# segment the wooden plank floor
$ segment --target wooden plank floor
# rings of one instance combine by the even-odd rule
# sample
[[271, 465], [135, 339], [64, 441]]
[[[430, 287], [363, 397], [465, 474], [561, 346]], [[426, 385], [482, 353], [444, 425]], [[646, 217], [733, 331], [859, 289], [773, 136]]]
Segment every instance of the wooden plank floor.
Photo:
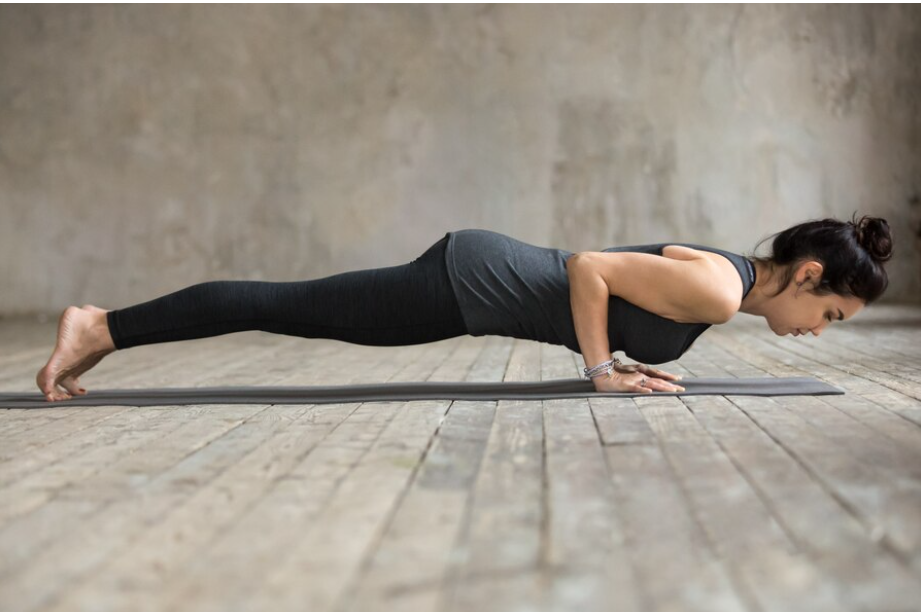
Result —
[[[743, 315], [707, 331], [681, 360], [662, 366], [685, 376], [814, 376], [846, 389], [843, 396], [760, 397], [734, 396], [645, 397], [535, 401], [439, 401], [305, 405], [114, 406], [0, 410], [0, 608], [3, 612], [192, 610], [223, 611], [667, 611], [917, 611], [921, 604], [921, 306], [877, 305], [864, 310], [853, 322], [831, 325], [821, 337], [776, 337], [759, 318]], [[582, 358], [562, 347], [498, 337], [464, 337], [421, 346], [385, 348], [250, 332], [200, 340], [139, 347], [111, 355], [81, 381], [90, 388], [175, 386], [333, 384], [430, 380], [519, 381], [578, 376]], [[50, 354], [57, 321], [0, 320], [0, 390], [33, 390], [34, 375]]]

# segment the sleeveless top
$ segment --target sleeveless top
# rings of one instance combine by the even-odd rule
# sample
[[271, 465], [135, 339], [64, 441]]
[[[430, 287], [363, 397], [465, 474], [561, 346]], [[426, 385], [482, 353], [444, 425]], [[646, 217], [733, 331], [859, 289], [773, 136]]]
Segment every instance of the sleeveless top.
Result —
[[[565, 250], [535, 246], [493, 231], [477, 229], [465, 229], [447, 233], [445, 260], [449, 277], [469, 334], [473, 336], [498, 335], [562, 345], [581, 355], [573, 320], [566, 262], [574, 253]], [[630, 358], [640, 363], [659, 364], [678, 359], [711, 324], [703, 323], [680, 323], [645, 310], [613, 294], [608, 303], [608, 333], [611, 352], [622, 351]], [[733, 263], [743, 280], [743, 298], [755, 284], [755, 268], [746, 257], [720, 249], [689, 243], [668, 242], [607, 248], [601, 252], [638, 252], [662, 255], [663, 246], [676, 244], [723, 255]]]

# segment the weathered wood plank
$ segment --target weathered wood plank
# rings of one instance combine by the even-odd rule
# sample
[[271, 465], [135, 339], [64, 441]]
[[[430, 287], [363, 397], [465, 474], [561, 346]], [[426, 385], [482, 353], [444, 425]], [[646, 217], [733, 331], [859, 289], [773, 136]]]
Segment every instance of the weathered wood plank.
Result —
[[650, 612], [670, 610], [733, 611], [755, 609], [735, 587], [726, 568], [707, 543], [704, 534], [691, 514], [666, 458], [657, 444], [619, 444], [604, 447], [614, 490], [620, 521], [627, 536], [626, 541], [641, 597], [642, 609]]
[[[448, 574], [440, 610], [494, 610], [500, 601], [512, 598], [522, 606], [536, 605], [541, 595], [530, 587], [537, 579], [542, 551], [542, 534], [544, 522], [542, 406], [538, 401], [499, 401], [482, 463], [474, 487], [472, 500], [455, 548], [455, 560]], [[540, 380], [540, 343], [516, 340], [503, 380]], [[482, 588], [481, 582], [496, 575], [523, 574], [528, 576], [524, 582], [504, 581], [491, 584], [491, 589]], [[507, 588], [503, 595], [496, 592]]]
[[[834, 339], [845, 333], [841, 328], [837, 329], [828, 328], [819, 339], [811, 336], [797, 337], [780, 337], [749, 325], [739, 325], [734, 331], [737, 338], [754, 338], [760, 348], [770, 347], [787, 354], [791, 359], [795, 357], [808, 360], [817, 366], [825, 366], [828, 370], [853, 376], [859, 376], [917, 400], [921, 400], [921, 385], [917, 364], [907, 366], [902, 359], [886, 357], [882, 349], [879, 354], [867, 354], [844, 344], [836, 343], [826, 339]], [[907, 373], [911, 378], [906, 378], [901, 375]]]
[[[491, 429], [496, 407], [496, 402], [454, 401], [409, 488], [379, 541], [354, 579], [352, 588], [343, 594], [335, 606], [336, 610], [369, 610], [382, 607], [393, 611], [432, 610], [436, 609], [462, 523]], [[501, 370], [493, 366], [487, 369], [475, 367], [468, 373], [467, 380], [496, 381], [502, 374]], [[487, 355], [508, 352], [492, 350], [480, 355], [475, 363], [493, 362]], [[505, 341], [505, 346], [510, 348], [512, 343]]]
[[755, 600], [759, 609], [800, 609], [837, 611], [852, 609], [823, 573], [803, 556], [755, 490], [680, 400], [671, 397], [657, 398], [636, 398], [641, 402], [644, 415], [657, 414], [650, 422], [689, 502], [691, 513], [696, 518], [719, 557], [724, 559], [737, 587]]
[[[884, 408], [888, 401], [903, 396], [863, 379], [839, 375], [836, 369], [821, 365], [796, 355], [789, 357], [778, 348], [769, 344], [756, 353], [746, 347], [740, 347], [738, 340], [722, 337], [717, 340], [726, 345], [735, 345], [739, 353], [758, 360], [767, 373], [782, 375], [792, 370], [801, 374], [811, 374], [856, 392], [842, 396], [802, 397], [786, 405], [842, 444], [859, 446], [863, 460], [916, 481], [921, 481], [921, 430], [901, 414]], [[873, 403], [863, 399], [877, 388], [885, 399], [881, 402]], [[771, 357], [786, 360], [782, 366]]]
[[[617, 612], [641, 610], [641, 595], [638, 591], [626, 544], [627, 534], [618, 517], [615, 498], [599, 432], [592, 414], [595, 407], [605, 406], [608, 415], [618, 414], [607, 398], [543, 401], [544, 411], [547, 499], [543, 556], [543, 609]], [[543, 350], [542, 379], [552, 379], [573, 376], [572, 353], [547, 345]], [[631, 402], [626, 406], [632, 414], [638, 414]], [[616, 423], [616, 419], [608, 419], [608, 424]]]
[[[52, 497], [61, 488], [97, 472], [105, 466], [118, 462], [124, 453], [130, 453], [159, 438], [196, 421], [201, 414], [214, 410], [213, 407], [191, 406], [153, 406], [142, 410], [129, 407], [97, 423], [95, 427], [79, 429], [47, 446], [24, 453], [0, 465], [0, 478], [7, 493], [15, 502], [0, 508], [0, 529], [15, 517], [28, 513]], [[224, 363], [230, 369], [225, 373], [217, 369], [207, 376], [193, 375], [179, 365], [174, 380], [208, 385], [238, 380], [238, 370], [247, 366], [246, 362], [235, 359]]]
[[754, 422], [725, 398], [708, 398], [689, 396], [684, 399], [697, 418], [753, 486], [757, 488], [784, 529], [828, 576], [821, 589], [834, 588], [845, 603], [841, 609], [876, 610], [898, 610], [915, 601], [921, 601], [918, 580], [898, 560], [876, 544], [855, 517], [832, 496], [801, 464]]
[[[712, 337], [712, 341], [751, 363], [764, 372], [768, 372], [776, 376], [796, 376], [811, 375], [840, 387], [849, 393], [860, 397], [884, 411], [892, 413], [916, 426], [921, 424], [921, 401], [898, 392], [869, 378], [856, 375], [847, 368], [840, 368], [818, 362], [781, 347], [771, 342], [762, 334], [751, 333], [740, 330], [733, 330], [731, 334], [715, 333]], [[840, 401], [842, 396], [823, 396], [826, 402]], [[918, 428], [901, 428], [904, 433]]]
[[[401, 405], [397, 414], [366, 454], [348, 474], [317, 520], [318, 528], [308, 532], [284, 563], [273, 566], [266, 574], [263, 590], [253, 592], [246, 600], [252, 609], [299, 609], [326, 610], [332, 608], [350, 585], [373, 546], [380, 538], [400, 502], [408, 484], [445, 417], [450, 400], [408, 402]], [[438, 369], [431, 377], [436, 380], [453, 379], [458, 375], [454, 366]], [[309, 593], [304, 593], [301, 580], [306, 572], [316, 581]]]
[[[54, 458], [58, 452], [58, 446], [49, 446], [50, 442], [55, 442], [84, 430], [100, 426], [101, 422], [118, 414], [137, 410], [130, 406], [103, 406], [70, 408], [65, 405], [53, 408], [27, 409], [52, 414], [62, 412], [67, 418], [56, 417], [42, 424], [36, 424], [28, 429], [28, 436], [21, 431], [11, 434], [0, 432], [0, 486], [5, 486], [23, 475], [24, 462], [15, 459], [28, 458], [28, 468], [33, 471], [41, 465], [38, 459], [38, 450], [42, 448], [42, 454]], [[163, 356], [166, 362], [160, 368], [173, 368], [170, 386], [208, 386], [216, 372], [225, 380], [233, 380], [243, 371], [255, 368], [253, 361], [266, 353], [276, 356], [284, 347], [283, 343], [274, 347], [264, 348], [240, 353], [216, 346], [204, 351], [191, 351], [186, 346], [182, 352]], [[141, 367], [134, 366], [132, 371], [122, 373], [115, 384], [120, 388], [147, 387], [152, 373]], [[199, 372], [195, 366], [201, 363], [208, 363], [208, 372]], [[108, 378], [112, 380], [112, 374], [108, 372]]]
[[[188, 342], [165, 343], [140, 346], [112, 354], [81, 378], [81, 383], [92, 392], [99, 388], [124, 388], [193, 385], [203, 386], [201, 380], [209, 371], [222, 370], [230, 360], [256, 368], [267, 351], [278, 351], [296, 344], [295, 339], [268, 334], [247, 332], [197, 341], [192, 351]], [[98, 406], [88, 410], [84, 407], [70, 407], [65, 404], [45, 408], [15, 409], [0, 409], [0, 436], [7, 438], [19, 437], [26, 431], [75, 415], [96, 414]], [[44, 359], [30, 365], [17, 383], [3, 386], [12, 391], [37, 391], [33, 376], [44, 363]], [[112, 415], [132, 409], [128, 406], [111, 406]], [[203, 364], [207, 364], [207, 369], [202, 371]]]
[[[860, 422], [830, 408], [840, 396], [824, 396], [820, 398], [803, 397], [796, 402], [771, 402], [789, 415], [782, 419], [759, 403], [739, 405], [752, 406], [753, 416], [765, 429], [773, 425], [787, 436], [780, 441], [811, 468], [835, 493], [841, 503], [847, 505], [864, 523], [869, 533], [881, 537], [880, 541], [902, 560], [921, 569], [921, 480], [918, 473], [918, 449], [911, 443], [897, 442]], [[779, 355], [793, 365], [774, 365], [768, 357], [780, 350], [765, 342], [761, 353], [762, 367], [772, 373], [789, 371], [797, 366], [813, 371], [807, 360]], [[750, 345], [759, 341], [758, 337], [748, 336]], [[910, 430], [916, 428], [913, 423], [905, 422], [905, 427]]]
[[[630, 398], [600, 398], [591, 400], [591, 410], [603, 444], [648, 443], [654, 443], [655, 435], [646, 420], [639, 411], [635, 402]], [[685, 368], [672, 364], [662, 364], [661, 370], [687, 377], [691, 373]], [[583, 377], [585, 365], [581, 355], [571, 352], [571, 356], [575, 365], [576, 371], [575, 378]], [[632, 359], [620, 359], [625, 363], [637, 363]]]
[[[361, 405], [284, 476], [235, 524], [197, 557], [176, 568], [174, 580], [164, 585], [164, 605], [192, 605], [201, 610], [224, 610], [232, 601], [257, 609], [279, 609], [292, 601], [315, 602], [311, 609], [328, 609], [362, 562], [381, 522], [386, 522], [389, 507], [398, 500], [402, 488], [396, 482], [409, 476], [442, 417], [448, 401], [434, 402], [375, 402]], [[457, 370], [464, 371], [479, 351], [470, 349], [470, 343], [457, 344], [462, 350], [452, 353], [450, 343], [438, 343], [425, 351], [415, 348], [417, 358], [395, 373], [379, 374], [377, 379], [414, 380], [456, 376]], [[307, 566], [324, 574], [324, 582], [310, 582], [315, 588], [306, 593], [301, 576]], [[260, 575], [252, 572], [254, 562], [262, 569]]]
[[0, 343], [3, 352], [0, 356], [0, 385], [5, 389], [10, 389], [12, 385], [18, 385], [24, 376], [31, 372], [33, 377], [50, 356], [54, 347], [54, 339], [49, 345], [44, 347], [34, 343], [30, 346], [13, 347]]
[[[460, 609], [697, 610], [913, 610], [921, 596], [921, 493], [921, 412], [918, 331], [906, 328], [921, 309], [886, 307], [864, 313], [851, 326], [830, 327], [820, 339], [775, 337], [759, 318], [745, 316], [710, 329], [681, 360], [659, 367], [688, 376], [814, 376], [847, 389], [845, 396], [593, 398], [539, 402], [422, 402], [242, 408], [172, 407], [0, 411], [0, 474], [8, 483], [0, 491], [0, 610], [55, 610], [278, 609], [423, 611]], [[215, 380], [302, 381], [300, 368], [334, 384], [341, 365], [372, 359], [382, 379], [531, 380], [579, 376], [582, 357], [560, 347], [496, 337], [457, 339], [425, 346], [385, 349], [251, 333], [185, 343], [140, 347], [103, 363], [88, 386], [171, 386]], [[0, 321], [0, 339], [16, 336], [18, 357], [43, 344], [50, 327], [35, 325], [8, 336]], [[36, 368], [19, 361], [10, 384], [30, 384]]]
[[[144, 380], [144, 375], [158, 368], [162, 370], [171, 369], [173, 362], [185, 355], [191, 365], [192, 357], [187, 348], [177, 343], [158, 345], [158, 354], [162, 361], [157, 364], [146, 363], [137, 359], [137, 354], [127, 351], [110, 355], [80, 379], [90, 393], [101, 384], [102, 386], [130, 384], [125, 382], [133, 377], [136, 383]], [[35, 428], [73, 415], [87, 412], [83, 407], [69, 407], [66, 403], [45, 408], [13, 409], [0, 409], [0, 434], [6, 439], [12, 439]], [[4, 383], [3, 387], [11, 391], [38, 391], [34, 377], [38, 370], [43, 366], [49, 355], [44, 353], [41, 359], [28, 364], [22, 364], [22, 368], [9, 383]], [[146, 355], [150, 355], [151, 350], [139, 346], [136, 350]], [[120, 381], [112, 385], [111, 380]], [[124, 410], [129, 407], [117, 407]]]
[[837, 445], [833, 439], [785, 406], [768, 398], [755, 398], [736, 396], [732, 401], [770, 435], [777, 440], [828, 488], [839, 502], [860, 520], [869, 536], [887, 548], [900, 559], [919, 570], [919, 539], [921, 535], [921, 505], [917, 483], [905, 478], [892, 479], [892, 474], [862, 460], [860, 449]]
[[874, 304], [862, 310], [853, 320], [840, 323], [833, 322], [823, 333], [820, 341], [808, 336], [795, 340], [806, 340], [805, 344], [828, 349], [837, 347], [895, 363], [904, 363], [916, 371], [921, 360], [921, 306], [913, 305]]
[[[97, 569], [91, 577], [61, 601], [60, 609], [93, 604], [98, 608], [103, 601], [110, 610], [126, 609], [139, 600], [159, 601], [165, 586], [176, 580], [184, 565], [195, 562], [195, 555], [222, 535], [222, 530], [234, 524], [281, 479], [287, 477], [297, 464], [358, 408], [359, 404], [329, 404], [320, 406], [286, 407], [299, 410], [286, 415], [292, 422], [281, 427], [237, 462], [229, 466], [213, 480], [202, 486], [189, 501], [167, 513], [163, 520], [148, 529], [128, 547], [108, 559], [103, 570]], [[403, 356], [392, 355], [375, 366], [347, 373], [355, 380], [371, 377], [388, 377], [412, 355], [402, 350]], [[284, 380], [284, 384], [313, 384], [330, 376], [342, 364], [332, 361], [324, 366], [297, 373]], [[210, 593], [216, 602], [222, 601], [222, 589]]]
[[[95, 448], [64, 464], [58, 463], [18, 483], [27, 482], [40, 491], [53, 494], [53, 499], [41, 509], [41, 520], [48, 524], [50, 517], [57, 516], [56, 529], [49, 530], [57, 537], [39, 550], [27, 530], [16, 528], [33, 518], [29, 515], [7, 527], [4, 533], [14, 549], [20, 551], [15, 568], [7, 567], [0, 580], [0, 600], [15, 601], [24, 611], [46, 603], [61, 589], [99, 563], [136, 530], [167, 509], [177, 505], [201, 484], [210, 481], [227, 462], [288, 421], [277, 416], [291, 411], [291, 407], [270, 407], [266, 405], [227, 405], [188, 410], [189, 406], [176, 407], [191, 415], [200, 412], [199, 416], [170, 431], [167, 436], [155, 438], [142, 455], [130, 455], [114, 463], [110, 458], [122, 450], [115, 444]], [[126, 432], [124, 436], [144, 439], [147, 430]], [[269, 418], [248, 419], [268, 409]], [[166, 412], [146, 409], [137, 413]], [[279, 371], [277, 380], [286, 380]], [[180, 412], [171, 420], [179, 421]], [[98, 469], [112, 464], [111, 469]]]

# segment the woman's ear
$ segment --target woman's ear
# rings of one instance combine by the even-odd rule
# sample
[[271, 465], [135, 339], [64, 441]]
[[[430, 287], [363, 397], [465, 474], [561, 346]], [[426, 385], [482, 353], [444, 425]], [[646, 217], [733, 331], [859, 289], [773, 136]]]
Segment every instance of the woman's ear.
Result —
[[815, 286], [820, 282], [824, 269], [823, 265], [819, 262], [813, 260], [802, 263], [794, 279], [800, 278], [796, 281], [798, 285], [800, 285], [805, 282]]
[[812, 279], [812, 285], [817, 286], [822, 279], [824, 272], [824, 266], [819, 262], [815, 261], [810, 263], [814, 264], [813, 265], [814, 274]]

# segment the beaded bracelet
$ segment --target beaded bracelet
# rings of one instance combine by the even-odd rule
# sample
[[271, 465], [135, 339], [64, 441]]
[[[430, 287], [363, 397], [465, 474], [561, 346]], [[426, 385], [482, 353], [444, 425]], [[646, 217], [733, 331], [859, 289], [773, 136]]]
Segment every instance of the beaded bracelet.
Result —
[[591, 368], [584, 368], [585, 378], [592, 379], [601, 375], [606, 375], [612, 379], [615, 371], [625, 373], [631, 373], [639, 371], [639, 364], [624, 365], [618, 358], [615, 357], [610, 360], [597, 365]]

